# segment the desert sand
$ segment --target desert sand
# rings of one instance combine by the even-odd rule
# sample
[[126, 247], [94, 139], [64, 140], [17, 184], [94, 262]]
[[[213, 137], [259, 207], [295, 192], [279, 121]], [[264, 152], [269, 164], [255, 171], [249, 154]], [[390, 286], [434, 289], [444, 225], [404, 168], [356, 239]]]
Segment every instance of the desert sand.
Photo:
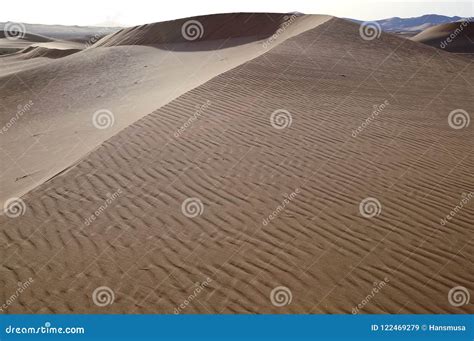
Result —
[[[0, 216], [0, 303], [7, 301], [19, 284], [32, 277], [33, 283], [3, 311], [10, 313], [352, 313], [418, 313], [474, 313], [473, 304], [453, 305], [448, 299], [451, 288], [462, 286], [473, 292], [473, 232], [474, 200], [468, 201], [446, 224], [441, 221], [464, 199], [472, 197], [474, 160], [473, 124], [454, 125], [449, 119], [452, 111], [461, 110], [466, 120], [474, 112], [472, 59], [385, 33], [372, 40], [363, 39], [356, 23], [326, 16], [303, 15], [296, 18], [275, 14], [238, 14], [191, 18], [201, 23], [205, 33], [194, 41], [184, 41], [180, 29], [188, 19], [131, 28], [113, 33], [85, 49], [61, 58], [21, 58], [21, 53], [0, 58], [1, 119], [4, 125], [20, 103], [33, 101], [30, 110], [0, 137], [3, 156], [1, 171], [2, 200], [20, 196], [24, 204], [17, 217]], [[106, 129], [95, 129], [91, 116], [100, 109], [113, 113], [114, 124]], [[108, 304], [97, 304], [96, 290], [107, 286]]]
[[[61, 43], [67, 47], [62, 49], [60, 43], [34, 44], [13, 55], [1, 57], [0, 82], [2, 97], [1, 119], [5, 124], [19, 111], [18, 106], [23, 107], [32, 101], [27, 112], [5, 133], [0, 135], [4, 155], [10, 162], [0, 164], [1, 203], [11, 196], [20, 196], [65, 169], [122, 129], [173, 99], [217, 75], [266, 52], [262, 40], [278, 29], [282, 15], [266, 15], [250, 17], [246, 15], [229, 15], [218, 18], [201, 19], [205, 25], [209, 26], [231, 22], [240, 29], [236, 31], [236, 37], [225, 38], [226, 31], [218, 30], [221, 36], [211, 35], [213, 31], [209, 31], [210, 38], [197, 42], [183, 42], [180, 28], [184, 21], [173, 23], [170, 28], [168, 23], [145, 25], [133, 30], [137, 35], [130, 34], [130, 29], [125, 29], [78, 53], [78, 44], [73, 42]], [[309, 18], [298, 18], [298, 22], [287, 29], [273, 45], [277, 45], [285, 39], [328, 20], [328, 15]], [[113, 114], [113, 124], [106, 129], [97, 129], [93, 124], [93, 114], [105, 110]], [[177, 29], [181, 39], [175, 43], [163, 42], [158, 32], [172, 32]], [[127, 47], [116, 41], [119, 37], [128, 38]], [[145, 45], [140, 45], [144, 35], [148, 39]], [[101, 45], [114, 46], [100, 49]], [[72, 54], [66, 58], [52, 59]]]
[[474, 24], [472, 19], [458, 22], [439, 25], [429, 28], [411, 38], [414, 41], [421, 42], [450, 52], [474, 54]]

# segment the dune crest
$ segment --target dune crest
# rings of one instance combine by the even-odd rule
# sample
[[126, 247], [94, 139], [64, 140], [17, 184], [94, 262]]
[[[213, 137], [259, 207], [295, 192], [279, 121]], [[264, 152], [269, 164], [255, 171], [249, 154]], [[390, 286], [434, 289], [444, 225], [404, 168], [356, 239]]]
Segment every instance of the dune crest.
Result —
[[[289, 38], [328, 21], [330, 16], [304, 16], [293, 19], [287, 14], [224, 14], [205, 17], [188, 18], [184, 21], [201, 20], [205, 28], [202, 40], [183, 42], [184, 37], [173, 43], [169, 38], [183, 35], [180, 25], [182, 21], [159, 23], [126, 29], [104, 38], [90, 48], [80, 51], [76, 50], [77, 43], [64, 43], [61, 51], [59, 41], [37, 45], [15, 55], [3, 56], [0, 60], [0, 84], [5, 84], [1, 90], [0, 125], [9, 129], [0, 134], [0, 139], [6, 155], [12, 161], [0, 164], [1, 203], [13, 196], [19, 197], [76, 162], [103, 142], [133, 122], [195, 87], [222, 73], [267, 52]], [[113, 124], [104, 129], [98, 129], [93, 122], [94, 115], [104, 111], [113, 113]], [[34, 102], [29, 111], [17, 119], [18, 107], [30, 101]], [[291, 20], [291, 24], [276, 35], [282, 20]], [[272, 31], [275, 35], [270, 44], [265, 39]], [[223, 30], [226, 25], [236, 28], [231, 32]], [[168, 37], [167, 43], [155, 45], [164, 38]], [[153, 48], [145, 43], [154, 43]], [[264, 35], [256, 35], [261, 30]], [[231, 35], [224, 40], [225, 34]]]

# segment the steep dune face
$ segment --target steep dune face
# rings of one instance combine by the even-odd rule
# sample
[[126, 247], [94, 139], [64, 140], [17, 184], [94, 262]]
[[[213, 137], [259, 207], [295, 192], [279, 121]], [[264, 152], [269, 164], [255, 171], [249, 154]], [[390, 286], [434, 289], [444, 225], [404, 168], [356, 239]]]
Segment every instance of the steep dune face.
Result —
[[474, 53], [474, 23], [471, 21], [463, 21], [440, 25], [429, 28], [412, 38], [413, 41], [419, 42], [442, 49], [447, 51], [459, 53]]
[[53, 41], [53, 39], [43, 36], [35, 34], [29, 33], [20, 33], [22, 35], [21, 38], [9, 39], [11, 35], [18, 34], [14, 32], [13, 33], [9, 33], [5, 31], [0, 29], [0, 56], [6, 54], [13, 53], [30, 46], [35, 43], [42, 43], [49, 42]]
[[[474, 68], [466, 59], [390, 35], [367, 41], [361, 38], [358, 26], [339, 19], [334, 19], [288, 39], [266, 53], [221, 74], [187, 92], [107, 140], [76, 165], [24, 196], [25, 214], [16, 218], [0, 217], [0, 257], [5, 261], [0, 271], [6, 297], [22, 279], [32, 277], [36, 283], [9, 308], [9, 312], [98, 313], [173, 313], [193, 291], [198, 283], [209, 283], [181, 313], [351, 313], [357, 307], [361, 313], [474, 313], [472, 304], [456, 307], [447, 301], [448, 291], [457, 284], [472, 289], [472, 218], [474, 211], [471, 201], [446, 226], [439, 223], [472, 189], [473, 153], [472, 124], [455, 130], [447, 119], [451, 111], [460, 108], [472, 114], [474, 107], [473, 89], [467, 82], [474, 77]], [[115, 293], [114, 303], [103, 308], [93, 304], [93, 290], [106, 285]], [[272, 291], [284, 285], [287, 305], [272, 304]], [[367, 301], [375, 286], [380, 292]]]
[[29, 59], [41, 57], [48, 58], [54, 58], [52, 59], [61, 58], [78, 52], [82, 49], [73, 49], [57, 48], [38, 46], [32, 46], [25, 49], [20, 52], [22, 54], [23, 59]]
[[[21, 33], [21, 38], [16, 40], [31, 42], [49, 42], [53, 41], [53, 39], [43, 36], [35, 34], [29, 33]], [[3, 31], [5, 30], [0, 30], [0, 39], [7, 39], [8, 37], [8, 32]], [[14, 34], [16, 33], [11, 33]]]
[[[168, 39], [166, 44], [124, 46], [120, 44], [156, 42], [156, 32], [168, 32], [165, 36], [170, 37], [169, 23], [148, 25], [152, 28], [146, 33], [139, 27], [117, 33], [116, 38], [125, 36], [130, 40], [108, 38], [103, 42], [107, 47], [98, 45], [65, 57], [70, 51], [60, 51], [37, 49], [0, 58], [0, 92], [2, 99], [0, 106], [0, 139], [7, 162], [1, 162], [0, 169], [1, 202], [13, 196], [20, 196], [71, 165], [106, 140], [133, 122], [177, 97], [217, 75], [241, 64], [266, 52], [290, 37], [329, 20], [328, 16], [285, 17], [291, 24], [267, 39], [252, 35], [261, 29], [267, 35], [278, 27], [285, 15], [244, 14], [238, 15], [215, 15], [208, 21], [201, 17], [205, 34], [200, 40], [174, 43]], [[227, 26], [236, 28], [225, 31], [230, 37], [222, 40], [222, 27]], [[239, 27], [246, 16], [251, 25], [245, 29]], [[64, 58], [27, 58], [41, 56], [42, 52], [44, 57], [60, 56]], [[93, 118], [104, 118], [105, 126]], [[182, 35], [180, 26], [175, 35]], [[235, 17], [235, 24], [230, 20]]]
[[183, 43], [191, 41], [200, 40], [204, 41], [251, 37], [259, 39], [268, 37], [274, 34], [285, 23], [289, 21], [295, 21], [298, 16], [278, 13], [262, 14], [235, 13], [233, 14], [220, 14], [195, 17], [144, 25], [130, 28], [126, 28], [104, 38], [94, 45], [94, 47], [105, 46], [136, 45], [149, 45]]

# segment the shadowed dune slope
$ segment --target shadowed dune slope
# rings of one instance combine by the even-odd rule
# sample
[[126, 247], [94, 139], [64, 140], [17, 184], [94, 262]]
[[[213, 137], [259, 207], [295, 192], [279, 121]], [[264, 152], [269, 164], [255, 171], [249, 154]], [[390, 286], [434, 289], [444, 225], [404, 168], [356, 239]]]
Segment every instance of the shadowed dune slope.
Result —
[[432, 46], [443, 49], [447, 51], [459, 53], [474, 53], [474, 23], [471, 21], [465, 21], [461, 22], [458, 22], [440, 25], [429, 28], [412, 38], [413, 41], [420, 42]]
[[[49, 42], [53, 41], [53, 39], [43, 36], [35, 34], [29, 33], [23, 33], [21, 38], [15, 39], [19, 41], [36, 42]], [[0, 39], [3, 38], [5, 39], [9, 37], [5, 31], [4, 30], [0, 30]]]
[[[474, 275], [472, 271], [474, 201], [468, 204], [444, 227], [439, 221], [473, 190], [474, 146], [472, 124], [460, 130], [449, 127], [448, 114], [458, 108], [474, 113], [474, 92], [468, 81], [473, 79], [474, 68], [466, 59], [387, 34], [369, 42], [360, 38], [357, 25], [335, 18], [325, 23], [287, 40], [261, 56], [232, 69], [187, 92], [113, 136], [77, 164], [24, 196], [26, 212], [16, 219], [0, 217], [1, 300], [5, 300], [21, 280], [33, 277], [35, 282], [8, 308], [10, 313], [170, 313], [187, 301], [181, 313], [350, 313], [360, 304], [360, 313], [474, 313], [472, 304], [454, 308], [447, 300], [449, 289], [460, 284], [473, 292]], [[108, 286], [116, 294], [113, 304], [104, 307], [94, 305], [91, 293], [99, 286]], [[278, 308], [269, 300], [272, 289], [283, 285], [291, 291], [291, 303]], [[359, 206], [365, 198], [376, 198], [381, 205], [372, 218], [362, 216]], [[183, 213], [182, 204], [191, 197], [198, 210]], [[197, 286], [208, 278], [212, 280], [195, 298], [188, 300]], [[276, 110], [279, 116], [277, 129], [271, 125], [271, 116]], [[384, 103], [384, 108], [374, 117], [374, 107]], [[375, 285], [380, 291], [367, 300]]]
[[[0, 164], [0, 203], [13, 196], [20, 196], [70, 166], [110, 137], [133, 122], [182, 94], [224, 72], [264, 53], [293, 36], [327, 21], [331, 17], [312, 15], [295, 18], [286, 16], [290, 24], [269, 43], [256, 36], [247, 36], [240, 26], [245, 18], [258, 27], [251, 30], [253, 34], [260, 29], [267, 34], [277, 29], [286, 15], [242, 14], [233, 16], [215, 14], [209, 22], [200, 16], [206, 34], [197, 40], [183, 43], [178, 41], [150, 46], [141, 45], [100, 47], [90, 48], [76, 53], [77, 43], [40, 43], [18, 54], [0, 57], [0, 140], [2, 156], [6, 161]], [[140, 42], [154, 41], [156, 32], [167, 32], [168, 23], [149, 25], [155, 29], [145, 32], [140, 31], [140, 26], [129, 31], [139, 31]], [[96, 112], [109, 116], [110, 122], [106, 127], [94, 125], [94, 116]], [[221, 26], [236, 28], [223, 32]], [[179, 35], [182, 31], [173, 25]]]
[[143, 25], [130, 28], [126, 28], [105, 37], [95, 44], [94, 47], [105, 46], [136, 45], [152, 45], [185, 42], [192, 40], [213, 40], [252, 37], [264, 38], [273, 35], [282, 25], [290, 19], [291, 14], [271, 13], [260, 14], [238, 13], [232, 13], [228, 14], [219, 14], [194, 17]]
[[19, 52], [23, 54], [23, 59], [29, 59], [41, 57], [48, 58], [54, 58], [52, 59], [61, 58], [78, 52], [82, 49], [73, 49], [57, 48], [38, 46], [31, 46]]

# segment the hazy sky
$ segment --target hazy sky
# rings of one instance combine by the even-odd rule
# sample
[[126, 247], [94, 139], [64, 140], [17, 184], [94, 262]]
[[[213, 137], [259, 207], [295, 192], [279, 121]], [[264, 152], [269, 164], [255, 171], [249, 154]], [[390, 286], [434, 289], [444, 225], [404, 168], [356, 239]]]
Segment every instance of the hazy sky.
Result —
[[57, 0], [24, 0], [16, 1], [2, 1], [0, 15], [0, 21], [7, 21], [48, 24], [83, 25], [116, 25], [129, 26], [185, 17], [205, 14], [229, 12], [286, 12], [297, 11], [309, 14], [327, 14], [364, 20], [381, 19], [394, 16], [405, 17], [411, 17], [426, 14], [440, 14], [452, 16], [456, 15], [466, 17], [473, 17], [474, 1], [460, 1], [446, 0], [442, 1], [424, 0], [407, 0], [403, 1], [383, 0], [376, 1], [360, 0], [244, 0], [128, 0], [77, 0], [73, 1]]

